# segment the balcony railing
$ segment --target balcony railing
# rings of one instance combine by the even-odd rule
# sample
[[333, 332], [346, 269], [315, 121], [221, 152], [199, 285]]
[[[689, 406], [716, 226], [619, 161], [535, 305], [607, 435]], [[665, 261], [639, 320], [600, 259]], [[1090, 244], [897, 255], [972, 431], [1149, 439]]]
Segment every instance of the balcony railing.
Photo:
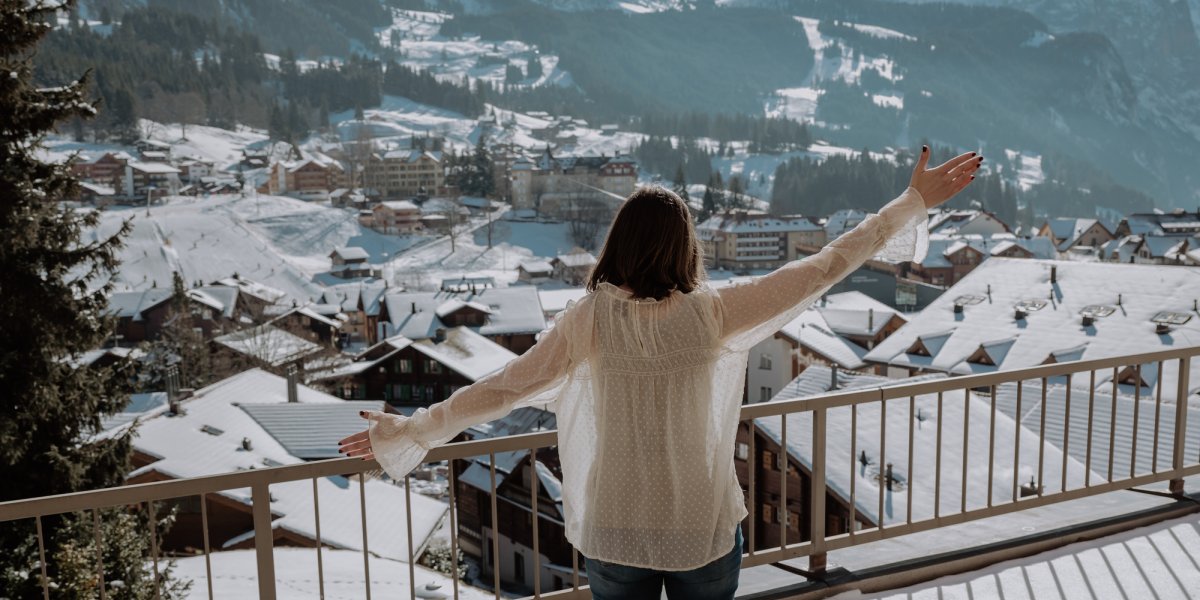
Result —
[[[881, 540], [1153, 483], [1168, 482], [1170, 494], [1181, 495], [1184, 477], [1200, 474], [1200, 427], [1188, 428], [1189, 370], [1200, 346], [1147, 353], [838, 392], [811, 398], [745, 405], [740, 419], [761, 425], [779, 418], [779, 428], [771, 427], [778, 448], [790, 448], [789, 439], [804, 439], [810, 480], [800, 504], [807, 505], [807, 534], [801, 535], [788, 517], [764, 526], [758, 520], [760, 477], [778, 481], [778, 507], [788, 507], [787, 468], [747, 468], [744, 484], [751, 510], [743, 568], [807, 556], [809, 575], [821, 575], [829, 552]], [[316, 502], [317, 478], [368, 472], [378, 466], [355, 458], [314, 462], [0, 503], [0, 522], [34, 519], [40, 536], [46, 516], [144, 504], [151, 513], [162, 501], [199, 496], [206, 562], [210, 554], [205, 496], [221, 492], [250, 488], [259, 598], [277, 598], [271, 504], [271, 485], [312, 479]], [[492, 532], [497, 532], [495, 455], [506, 452], [543, 450], [556, 445], [556, 431], [449, 444], [429, 452], [428, 462], [490, 456]], [[534, 564], [531, 585], [534, 598], [589, 598], [591, 593], [580, 582], [579, 555], [574, 551], [568, 590], [550, 591], [541, 580], [538, 519], [531, 519]], [[1118, 408], [1116, 387], [1110, 399], [1097, 393], [1096, 380], [1126, 372], [1127, 366], [1141, 380], [1154, 379], [1154, 387], [1131, 386], [1134, 406]], [[829, 481], [850, 482], [833, 491], [848, 499], [849, 515], [841, 532], [827, 531], [826, 502]], [[1047, 431], [1048, 386], [1066, 394], [1062, 431]], [[364, 571], [370, 568], [364, 478], [358, 477]], [[499, 535], [490, 536], [493, 593], [500, 598]], [[450, 469], [451, 554], [457, 556], [454, 468]], [[324, 596], [324, 574], [321, 569], [320, 506], [314, 504], [319, 585]], [[405, 506], [409, 523], [409, 593], [416, 598], [410, 506]], [[970, 485], [968, 472], [986, 469], [986, 498]], [[867, 477], [863, 447], [878, 453], [875, 476]], [[1015, 423], [996, 407], [1015, 394]], [[1023, 427], [1020, 417], [1037, 407], [1039, 427]], [[1012, 481], [997, 495], [997, 474], [1012, 469]], [[799, 431], [788, 431], [789, 418], [801, 415], [808, 426]], [[1072, 458], [1070, 445], [1086, 443], [1085, 461]], [[902, 465], [904, 481], [892, 487], [892, 465]], [[43, 553], [40, 578], [47, 599], [50, 595]], [[538, 514], [536, 486], [529, 486], [532, 514]], [[778, 543], [764, 549], [758, 541], [769, 532]], [[757, 457], [752, 426], [748, 456], [752, 464]], [[1164, 367], [1177, 375], [1164, 393]], [[364, 597], [370, 598], [371, 576], [364, 572]], [[1071, 387], [1071, 380], [1089, 382], [1086, 390]], [[153, 559], [156, 569], [161, 556], [155, 546]], [[455, 578], [452, 595], [459, 596], [459, 582]], [[870, 519], [857, 514], [875, 509]], [[211, 568], [207, 588], [212, 598]], [[1132, 440], [1126, 427], [1132, 418]], [[1027, 471], [1034, 481], [1024, 485]]]

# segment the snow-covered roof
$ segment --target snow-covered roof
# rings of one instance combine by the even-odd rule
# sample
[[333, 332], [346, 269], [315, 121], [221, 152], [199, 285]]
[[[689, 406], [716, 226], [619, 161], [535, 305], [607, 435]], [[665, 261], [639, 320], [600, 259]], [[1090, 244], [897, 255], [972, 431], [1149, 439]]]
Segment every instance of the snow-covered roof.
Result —
[[[1195, 299], [1200, 297], [1200, 271], [1172, 266], [992, 258], [979, 266], [865, 356], [869, 362], [955, 373], [1013, 369], [1041, 364], [1055, 353], [1082, 347], [1081, 359], [1101, 358], [1200, 344], [1200, 318], [1195, 318]], [[983, 346], [1002, 340], [1012, 340], [995, 367], [966, 361]], [[1165, 312], [1173, 313], [1182, 323], [1169, 325], [1169, 333], [1157, 334], [1155, 319]], [[1171, 386], [1176, 376], [1174, 362], [1164, 366], [1164, 377]], [[919, 340], [930, 356], [911, 353]], [[1082, 324], [1083, 312], [1095, 315], [1090, 325]], [[1097, 373], [1098, 384], [1106, 382], [1112, 373]], [[1020, 306], [1026, 315], [1021, 321], [1015, 318], [1015, 309]], [[954, 313], [954, 303], [963, 304], [962, 313]], [[1195, 373], [1191, 378], [1193, 391], [1199, 384]], [[1052, 267], [1056, 272], [1056, 283], [1049, 282]]]
[[117, 413], [104, 416], [101, 420], [100, 431], [108, 431], [123, 427], [131, 423], [134, 419], [146, 417], [159, 411], [167, 404], [168, 396], [166, 392], [147, 392], [130, 394], [129, 402]]
[[586, 267], [596, 264], [596, 257], [589, 252], [583, 251], [577, 251], [566, 254], [557, 255], [553, 260], [558, 262], [567, 267]]
[[271, 366], [280, 366], [320, 351], [322, 346], [271, 325], [261, 325], [256, 327], [240, 330], [214, 338], [214, 342], [242, 354], [253, 357]]
[[[889, 524], [905, 522], [908, 517], [908, 498], [911, 487], [913, 521], [933, 518], [939, 477], [936, 471], [938, 402], [937, 393], [915, 396], [911, 414], [908, 396], [887, 401], [886, 422], [879, 401], [859, 405], [853, 418], [850, 406], [830, 408], [826, 412], [826, 463], [840, 468], [826, 468], [828, 490], [849, 504], [851, 483], [853, 478], [857, 513], [873, 522]], [[1013, 475], [1025, 482], [1038, 471], [1039, 459], [1043, 460], [1046, 490], [1057, 489], [1064, 463], [1061, 451], [1002, 413], [997, 413], [993, 424], [991, 401], [972, 392], [954, 402], [942, 402], [941, 423], [943, 431], [983, 431], [994, 426], [994, 447], [988, 435], [969, 435], [965, 454], [960, 439], [956, 439], [953, 451], [941, 452], [940, 494], [942, 515], [957, 513], [965, 489], [967, 510], [988, 506], [989, 491], [996, 500], [1011, 498]], [[784, 416], [755, 419], [755, 425], [778, 444], [782, 437], [782, 420], [787, 420], [789, 454], [806, 469], [812, 469], [811, 437], [803, 434], [812, 428], [812, 412], [805, 411]], [[840, 376], [846, 383], [838, 388], [878, 387], [911, 382], [870, 375]], [[1067, 458], [1067, 484], [1072, 489], [1083, 485], [1086, 470], [1079, 461]], [[791, 399], [806, 387], [788, 385], [772, 401]], [[893, 489], [887, 490], [883, 482], [886, 464], [892, 464]], [[912, 446], [912, 472], [908, 472], [910, 442], [907, 433], [911, 419], [914, 423]], [[1014, 463], [1014, 441], [1020, 436], [1020, 459]], [[813, 372], [814, 378], [828, 382], [828, 370]], [[880, 431], [886, 426], [886, 447], [880, 448]], [[994, 451], [994, 470], [990, 470], [987, 458]], [[860, 454], [852, 456], [852, 436], [856, 436], [855, 449]], [[882, 515], [879, 502], [881, 486], [883, 491]], [[865, 454], [866, 465], [858, 459]]]
[[921, 263], [925, 268], [947, 268], [952, 266], [949, 257], [967, 247], [972, 248], [984, 255], [984, 259], [997, 255], [1015, 246], [1019, 246], [1032, 254], [1034, 258], [1051, 259], [1056, 257], [1057, 253], [1053, 241], [1046, 237], [1018, 238], [1008, 234], [999, 234], [990, 236], [972, 235], [951, 235], [934, 234], [929, 237], [929, 248], [925, 258]]
[[259, 282], [240, 277], [229, 277], [220, 279], [214, 282], [214, 285], [218, 285], [237, 288], [244, 293], [269, 303], [274, 303], [284, 298], [287, 294], [283, 291]]
[[554, 315], [561, 311], [566, 309], [569, 302], [580, 300], [588, 294], [586, 288], [580, 287], [576, 288], [567, 288], [547, 290], [539, 289], [538, 293], [544, 312], [549, 315]]
[[[252, 369], [203, 388], [181, 403], [182, 414], [172, 415], [164, 409], [142, 422], [132, 442], [136, 450], [159, 459], [130, 475], [154, 472], [173, 478], [186, 478], [304, 462], [278, 441], [241, 407], [252, 404], [287, 404], [287, 380], [258, 369]], [[370, 550], [376, 555], [404, 562], [408, 556], [405, 510], [406, 503], [404, 488], [371, 478], [365, 483], [367, 508], [371, 521]], [[321, 507], [321, 541], [335, 548], [361, 549], [362, 535], [358, 486], [343, 476], [317, 478]], [[271, 484], [273, 526], [315, 540], [312, 480], [304, 480]], [[426, 540], [447, 510], [446, 504], [419, 494], [411, 494], [413, 537], [418, 547]], [[301, 385], [297, 387], [298, 402], [340, 404], [345, 401]], [[250, 489], [245, 488], [220, 492], [226, 498], [250, 506]], [[215, 548], [238, 540], [244, 534], [227, 540], [215, 539]]]
[[152, 288], [143, 291], [115, 292], [109, 298], [109, 311], [119, 318], [130, 318], [136, 321], [141, 320], [143, 312], [170, 299], [173, 294], [172, 290], [164, 288]]
[[830, 215], [825, 219], [824, 226], [828, 239], [832, 240], [861, 223], [867, 216], [867, 212], [856, 209], [841, 209]]
[[1059, 241], [1058, 249], [1063, 252], [1070, 247], [1090, 228], [1100, 222], [1095, 218], [1053, 218], [1046, 222], [1054, 238]]
[[396, 211], [419, 212], [419, 209], [413, 202], [405, 200], [400, 200], [398, 201], [388, 201], [380, 202], [376, 207], [385, 207], [391, 210]]
[[492, 312], [483, 326], [471, 327], [484, 336], [523, 333], [539, 333], [546, 325], [537, 290], [534, 286], [517, 286], [508, 288], [491, 288], [477, 289], [475, 293], [442, 291], [434, 292], [407, 292], [388, 294], [385, 298], [393, 335], [399, 334], [412, 339], [425, 339], [433, 336], [438, 328], [445, 328], [435, 313], [447, 300], [456, 299], [466, 302], [474, 302], [486, 307]]
[[475, 381], [502, 368], [518, 355], [464, 326], [460, 326], [446, 330], [444, 340], [437, 342], [432, 339], [421, 340], [413, 343], [413, 348], [469, 379]]
[[802, 346], [847, 369], [860, 369], [866, 366], [863, 357], [868, 353], [866, 349], [833, 332], [818, 310], [810, 308], [801, 313], [798, 317], [781, 328], [780, 333], [787, 336]]
[[239, 407], [249, 415], [291, 455], [306, 460], [339, 458], [338, 441], [347, 436], [363, 429], [363, 421], [358, 412], [362, 410], [384, 410], [383, 401], [348, 400], [340, 402], [300, 403], [255, 403], [243, 404]]
[[696, 226], [698, 231], [719, 231], [727, 233], [780, 233], [804, 231], [820, 231], [822, 227], [809, 218], [800, 216], [787, 216], [779, 217], [755, 210], [738, 210], [716, 214]]
[[864, 310], [832, 308], [817, 308], [818, 311], [833, 332], [842, 335], [852, 335], [873, 336], [879, 333], [897, 313], [893, 310], [881, 311], [873, 309]]
[[1162, 258], [1173, 260], [1179, 257], [1180, 251], [1186, 248], [1189, 240], [1185, 237], [1177, 236], [1161, 236], [1147, 235], [1142, 238], [1141, 246], [1144, 247], [1152, 258]]
[[150, 162], [128, 161], [128, 166], [135, 170], [150, 174], [179, 174], [180, 170], [168, 164], [157, 162]]
[[360, 247], [354, 246], [349, 246], [347, 247], [340, 247], [333, 250], [332, 254], [345, 261], [351, 261], [355, 260], [364, 261], [368, 260], [370, 256], [366, 250]]
[[519, 263], [519, 268], [527, 272], [535, 274], [540, 273], [550, 273], [553, 271], [553, 267], [547, 261], [541, 260], [532, 260]]
[[110, 196], [115, 194], [115, 190], [110, 186], [84, 181], [79, 181], [78, 183], [81, 187], [98, 196]]
[[463, 308], [470, 308], [488, 314], [492, 314], [492, 309], [488, 306], [478, 302], [472, 301], [468, 301], [458, 298], [452, 298], [440, 304], [435, 310], [435, 313], [439, 319], [443, 319], [451, 314]]
[[233, 318], [237, 303], [239, 289], [225, 286], [204, 286], [186, 291], [187, 295], [192, 300], [221, 311], [223, 316], [227, 318]]

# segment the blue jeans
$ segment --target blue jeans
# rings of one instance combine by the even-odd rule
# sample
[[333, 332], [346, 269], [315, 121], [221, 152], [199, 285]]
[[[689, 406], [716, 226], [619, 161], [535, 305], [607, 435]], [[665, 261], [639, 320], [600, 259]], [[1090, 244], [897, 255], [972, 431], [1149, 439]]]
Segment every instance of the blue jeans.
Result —
[[669, 571], [646, 569], [599, 561], [584, 557], [588, 580], [594, 600], [660, 600], [664, 584], [669, 600], [733, 600], [738, 584], [743, 552], [743, 538], [740, 522], [735, 531], [735, 544], [729, 553], [703, 566], [687, 571]]

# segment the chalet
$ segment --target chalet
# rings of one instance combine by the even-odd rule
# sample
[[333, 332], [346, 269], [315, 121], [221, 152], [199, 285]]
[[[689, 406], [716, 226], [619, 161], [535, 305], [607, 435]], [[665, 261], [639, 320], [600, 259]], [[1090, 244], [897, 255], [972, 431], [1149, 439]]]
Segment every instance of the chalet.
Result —
[[1012, 233], [1011, 228], [992, 213], [984, 210], [972, 209], [968, 210], [958, 209], [934, 209], [930, 211], [928, 227], [930, 234], [955, 235], [978, 235], [989, 237], [994, 235]]
[[335, 306], [320, 304], [307, 304], [309, 305], [291, 307], [270, 320], [268, 324], [278, 327], [293, 334], [328, 347], [339, 347], [342, 342], [341, 330], [343, 322], [347, 317], [341, 311], [339, 306]]
[[[109, 308], [117, 320], [114, 337], [117, 344], [156, 340], [175, 314], [175, 305], [172, 301], [173, 294], [171, 290], [163, 288], [152, 288], [144, 291], [116, 292], [109, 297]], [[191, 325], [207, 337], [245, 325], [238, 303], [239, 294], [236, 289], [217, 286], [206, 286], [187, 290], [184, 305], [191, 318]]]
[[952, 286], [986, 260], [995, 257], [1053, 259], [1058, 253], [1051, 240], [1045, 237], [1019, 238], [1010, 234], [998, 234], [989, 236], [973, 235], [946, 235], [936, 234], [930, 236], [928, 250], [921, 263], [910, 263], [908, 275], [911, 279], [939, 286]]
[[825, 296], [814, 306], [805, 311], [774, 334], [751, 348], [749, 354], [744, 401], [749, 402], [767, 402], [806, 369], [814, 365], [822, 365], [842, 370], [855, 371], [866, 369], [869, 365], [862, 359], [872, 347], [888, 337], [907, 321], [893, 309], [859, 292], [846, 292]]
[[373, 344], [388, 336], [380, 336], [381, 324], [387, 322], [387, 307], [383, 300], [387, 288], [383, 285], [348, 284], [327, 287], [317, 303], [340, 307], [341, 312], [347, 316], [341, 327], [342, 345], [353, 344]]
[[234, 272], [233, 276], [213, 281], [210, 286], [223, 286], [237, 289], [239, 293], [239, 301], [245, 314], [249, 315], [253, 320], [260, 320], [269, 306], [276, 305], [284, 300], [287, 294], [281, 290], [256, 281], [245, 278]]
[[1182, 236], [1143, 235], [1133, 248], [1131, 262], [1140, 264], [1177, 265], [1185, 264], [1188, 251], [1194, 249], [1197, 244], [1197, 238]]
[[1200, 211], [1189, 212], [1181, 208], [1177, 208], [1169, 212], [1135, 213], [1129, 215], [1122, 219], [1113, 233], [1117, 237], [1132, 235], [1188, 235], [1200, 233]]
[[461, 326], [437, 332], [434, 338], [414, 341], [402, 336], [391, 337], [369, 348], [358, 356], [353, 362], [333, 370], [315, 375], [311, 380], [319, 381], [335, 390], [341, 397], [349, 399], [381, 399], [398, 408], [427, 406], [447, 398], [455, 391], [503, 367], [517, 355], [467, 328]]
[[1036, 235], [1051, 239], [1059, 252], [1064, 253], [1077, 248], [1096, 249], [1114, 239], [1114, 235], [1097, 219], [1056, 218], [1045, 221]]
[[567, 309], [573, 302], [577, 302], [587, 295], [587, 290], [583, 287], [576, 287], [572, 288], [550, 289], [538, 289], [538, 294], [542, 307], [545, 318], [548, 322], [562, 311]]
[[248, 368], [259, 368], [278, 373], [284, 373], [289, 366], [297, 366], [303, 370], [304, 360], [324, 350], [321, 345], [289, 332], [275, 325], [265, 324], [219, 336], [212, 340], [214, 359], [217, 363], [234, 370], [239, 367]]
[[307, 200], [329, 200], [331, 192], [339, 188], [344, 184], [346, 177], [343, 167], [337, 161], [323, 155], [315, 154], [298, 161], [280, 161], [272, 164], [268, 176], [266, 192], [273, 195], [285, 195]]
[[75, 159], [70, 162], [72, 174], [80, 179], [111, 186], [115, 186], [118, 178], [123, 174], [125, 166], [133, 157], [127, 153], [123, 152], [112, 153], [108, 152], [91, 161], [84, 160], [80, 157]]
[[[966, 374], [1016, 369], [1060, 360], [1065, 356], [1087, 359], [1164, 350], [1190, 339], [1200, 339], [1200, 320], [1195, 318], [1196, 298], [1200, 298], [1200, 283], [1190, 270], [1166, 266], [1067, 261], [1025, 260], [998, 258], [985, 262], [867, 354], [864, 360], [886, 368], [889, 375], [902, 376], [923, 372]], [[1177, 364], [1170, 362], [1163, 364], [1163, 377], [1175, 385]], [[1112, 373], [1097, 371], [1096, 387], [1111, 384]], [[1198, 365], [1193, 365], [1192, 390], [1197, 388]]]
[[112, 204], [115, 199], [116, 192], [114, 188], [107, 185], [85, 181], [79, 181], [79, 192], [78, 197], [80, 201], [98, 207], [103, 207]]
[[181, 186], [179, 169], [164, 163], [151, 162], [127, 161], [124, 167], [122, 175], [115, 180], [115, 187], [119, 196], [131, 201], [138, 201], [153, 200], [162, 196], [176, 194]]
[[[165, 403], [143, 414], [132, 441], [134, 469], [127, 478], [128, 484], [189, 478], [304, 462], [304, 457], [336, 456], [336, 439], [362, 429], [357, 410], [379, 407], [377, 403], [350, 403], [301, 385], [289, 385], [286, 379], [255, 368]], [[403, 488], [372, 478], [364, 481], [364, 500], [359, 499], [359, 483], [348, 477], [332, 476], [271, 484], [271, 514], [274, 546], [315, 547], [318, 539], [327, 547], [362, 550], [364, 541], [357, 513], [353, 519], [321, 518], [319, 538], [313, 503], [357, 512], [362, 501], [372, 519], [370, 549], [373, 554], [402, 562], [409, 560], [407, 508], [412, 508], [413, 555], [418, 556], [448, 509], [446, 503], [418, 494], [407, 494]], [[254, 539], [250, 489], [244, 488], [205, 495], [203, 516], [199, 497], [193, 496], [159, 503], [160, 515], [175, 510], [175, 523], [163, 539], [163, 549], [172, 552], [192, 552], [205, 546], [201, 526], [206, 516], [211, 547], [224, 550], [252, 547]], [[303, 422], [293, 417], [280, 421], [259, 406], [290, 404], [315, 409], [302, 413], [319, 420]], [[104, 435], [120, 435], [128, 424], [110, 430]]]
[[[459, 548], [482, 566], [484, 578], [493, 577], [493, 564], [498, 562], [500, 582], [507, 588], [531, 593], [533, 579], [539, 576], [543, 592], [572, 587], [572, 549], [565, 537], [561, 471], [556, 448], [541, 450], [535, 455], [526, 450], [494, 454], [495, 489], [501, 501], [496, 504], [495, 528], [491, 511], [492, 458], [487, 455], [466, 460], [455, 460]], [[522, 434], [555, 428], [555, 417], [553, 413], [525, 406], [496, 421], [468, 429], [463, 436], [469, 440]], [[534, 494], [537, 498], [538, 538], [538, 555], [535, 563], [532, 524]], [[497, 538], [499, 554], [493, 558], [493, 538]], [[580, 572], [580, 585], [586, 581], [586, 572]]]
[[589, 252], [582, 248], [576, 247], [568, 253], [555, 256], [549, 263], [552, 268], [553, 277], [573, 285], [579, 285], [585, 281], [596, 263], [596, 257]]
[[379, 321], [382, 338], [401, 335], [413, 341], [434, 338], [437, 330], [466, 326], [515, 353], [521, 354], [534, 344], [535, 338], [546, 326], [537, 290], [530, 286], [477, 289], [473, 292], [408, 292], [389, 294], [385, 297]]
[[387, 234], [407, 234], [417, 232], [421, 227], [421, 211], [414, 203], [406, 200], [400, 201], [385, 201], [374, 206], [372, 210], [372, 227], [379, 232]]
[[348, 247], [338, 247], [330, 253], [331, 265], [330, 273], [334, 276], [344, 279], [353, 279], [372, 276], [373, 271], [369, 263], [369, 255], [363, 248], [355, 246]]
[[851, 230], [867, 218], [867, 212], [856, 209], [842, 209], [828, 216], [825, 220], [823, 227], [826, 233], [826, 242], [831, 241]]
[[518, 265], [518, 281], [526, 283], [536, 284], [545, 282], [551, 279], [554, 274], [554, 268], [549, 262], [538, 260], [536, 261], [527, 261], [523, 262]]

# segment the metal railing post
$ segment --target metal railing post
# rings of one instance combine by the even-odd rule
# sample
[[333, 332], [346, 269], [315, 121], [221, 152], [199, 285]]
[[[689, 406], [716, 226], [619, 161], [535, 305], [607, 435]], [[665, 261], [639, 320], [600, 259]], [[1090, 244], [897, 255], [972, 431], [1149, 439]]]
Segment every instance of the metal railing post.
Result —
[[827, 569], [826, 536], [826, 517], [825, 512], [826, 480], [826, 408], [818, 408], [813, 411], [812, 430], [812, 482], [810, 487], [811, 495], [809, 500], [810, 512], [810, 533], [811, 549], [809, 557], [809, 571], [814, 574], [821, 574]]
[[259, 590], [259, 600], [276, 600], [275, 575], [273, 557], [273, 533], [269, 486], [265, 481], [252, 485], [252, 506], [255, 546], [255, 551], [257, 562], [257, 575]]
[[1186, 356], [1179, 359], [1179, 365], [1178, 369], [1175, 420], [1172, 466], [1173, 477], [1169, 483], [1169, 491], [1176, 496], [1182, 496], [1184, 489], [1184, 480], [1180, 472], [1183, 468], [1187, 425], [1187, 405], [1189, 386], [1190, 364], [1190, 357]]

